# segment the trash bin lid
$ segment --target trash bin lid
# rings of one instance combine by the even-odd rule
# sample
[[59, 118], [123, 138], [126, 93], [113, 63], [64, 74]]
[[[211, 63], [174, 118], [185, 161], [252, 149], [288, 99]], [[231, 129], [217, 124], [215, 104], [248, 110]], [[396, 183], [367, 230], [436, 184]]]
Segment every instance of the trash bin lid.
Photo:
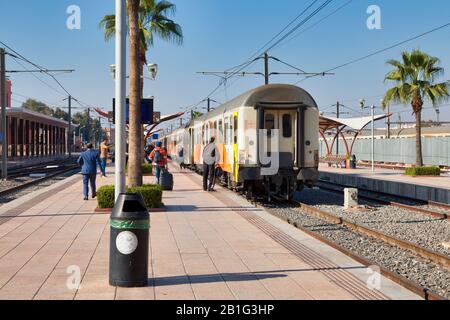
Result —
[[120, 194], [116, 202], [111, 215], [111, 219], [120, 220], [149, 220], [149, 214], [142, 196], [141, 194], [124, 193]]

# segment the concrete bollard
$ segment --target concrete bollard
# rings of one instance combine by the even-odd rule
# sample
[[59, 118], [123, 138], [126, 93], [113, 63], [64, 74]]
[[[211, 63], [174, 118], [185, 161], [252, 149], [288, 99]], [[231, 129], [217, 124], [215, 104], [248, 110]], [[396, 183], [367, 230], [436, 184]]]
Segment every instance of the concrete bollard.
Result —
[[346, 209], [350, 209], [358, 206], [358, 189], [354, 188], [345, 188], [344, 191], [344, 208]]

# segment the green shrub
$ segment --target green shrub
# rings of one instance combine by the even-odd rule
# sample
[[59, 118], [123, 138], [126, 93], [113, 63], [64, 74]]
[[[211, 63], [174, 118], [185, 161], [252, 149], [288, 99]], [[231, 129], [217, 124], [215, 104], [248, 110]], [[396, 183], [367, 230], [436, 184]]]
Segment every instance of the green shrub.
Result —
[[[127, 188], [126, 191], [128, 193], [140, 193], [142, 196], [147, 207], [148, 208], [160, 208], [163, 206], [162, 199], [162, 188], [158, 185], [152, 185], [144, 185], [140, 187]], [[109, 208], [113, 208], [115, 203], [115, 189], [113, 185], [107, 185], [109, 186], [104, 186], [98, 189], [97, 194], [98, 208], [102, 209]]]
[[115, 189], [113, 185], [105, 185], [107, 186], [103, 186], [97, 190], [97, 196], [98, 208], [102, 209], [115, 207], [114, 206], [115, 200]]
[[414, 167], [408, 168], [405, 170], [405, 174], [411, 176], [440, 176], [440, 168], [435, 166], [429, 167], [422, 166], [424, 167]]
[[150, 208], [159, 208], [163, 206], [162, 201], [162, 195], [163, 191], [161, 187], [158, 185], [152, 185], [148, 184], [150, 185], [144, 185], [141, 187], [136, 187], [130, 188], [126, 191], [132, 193], [140, 193], [142, 196], [147, 207]]

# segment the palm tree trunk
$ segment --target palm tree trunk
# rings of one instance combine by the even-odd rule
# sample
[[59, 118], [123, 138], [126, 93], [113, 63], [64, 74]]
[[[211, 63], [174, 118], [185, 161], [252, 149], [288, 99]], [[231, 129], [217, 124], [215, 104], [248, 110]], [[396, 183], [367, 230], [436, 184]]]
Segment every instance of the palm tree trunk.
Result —
[[[140, 48], [140, 98], [144, 98], [144, 72], [144, 67], [146, 63], [146, 61], [145, 52], [141, 45]], [[145, 148], [146, 143], [144, 133], [145, 133], [143, 124], [142, 126], [141, 124], [141, 138], [142, 136], [141, 143], [141, 150], [144, 150]]]
[[143, 185], [142, 170], [141, 129], [141, 106], [140, 69], [140, 37], [138, 20], [139, 0], [127, 0], [130, 34], [130, 99], [129, 122], [129, 160], [128, 175], [130, 187], [139, 186]]
[[419, 111], [415, 113], [416, 127], [416, 166], [423, 166], [422, 148], [421, 131], [421, 111]]

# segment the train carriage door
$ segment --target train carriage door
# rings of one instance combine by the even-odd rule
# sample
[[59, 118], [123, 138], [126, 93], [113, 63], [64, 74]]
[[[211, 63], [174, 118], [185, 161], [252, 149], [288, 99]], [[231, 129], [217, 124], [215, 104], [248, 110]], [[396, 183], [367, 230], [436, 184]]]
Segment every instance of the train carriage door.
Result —
[[[280, 149], [280, 153], [284, 155], [284, 163], [289, 167], [295, 166], [294, 165], [296, 157], [295, 151], [296, 153], [296, 120], [297, 110], [280, 110], [279, 113], [279, 126], [280, 130], [279, 134], [280, 138], [280, 143], [279, 145]], [[290, 161], [289, 165], [286, 161]]]
[[238, 113], [234, 112], [232, 117], [233, 121], [233, 139], [232, 144], [233, 144], [234, 164], [234, 181], [238, 183], [239, 171], [239, 167], [238, 146], [238, 134], [239, 130], [238, 123]]
[[[268, 155], [272, 152], [274, 147], [278, 144], [280, 156], [280, 165], [288, 167], [293, 167], [296, 157], [295, 150], [296, 142], [296, 110], [276, 110], [266, 109], [264, 112], [264, 127], [267, 131], [267, 142], [266, 146]], [[275, 135], [274, 130], [278, 130], [278, 135]], [[278, 141], [273, 140], [278, 138]]]

